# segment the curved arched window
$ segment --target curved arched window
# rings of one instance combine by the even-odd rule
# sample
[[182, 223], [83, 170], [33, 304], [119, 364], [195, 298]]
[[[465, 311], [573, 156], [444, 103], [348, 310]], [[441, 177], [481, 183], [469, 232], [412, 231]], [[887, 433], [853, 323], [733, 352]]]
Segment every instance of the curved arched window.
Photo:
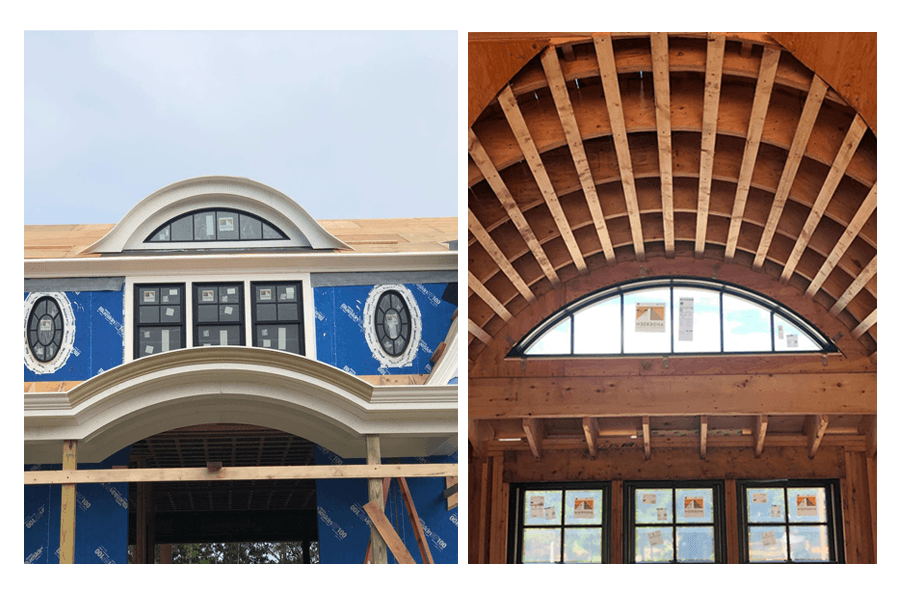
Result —
[[152, 233], [145, 241], [153, 243], [188, 242], [243, 241], [254, 240], [284, 240], [288, 238], [282, 231], [267, 221], [244, 211], [222, 208], [206, 208], [182, 214], [168, 221]]
[[27, 340], [33, 356], [40, 362], [45, 363], [52, 361], [57, 355], [61, 347], [64, 334], [63, 314], [56, 300], [48, 295], [35, 302], [28, 319], [28, 325]]
[[570, 303], [529, 332], [510, 352], [511, 357], [603, 356], [627, 355], [805, 353], [829, 353], [838, 351], [834, 344], [817, 328], [780, 303], [743, 287], [711, 280], [685, 277], [640, 280], [608, 287]]

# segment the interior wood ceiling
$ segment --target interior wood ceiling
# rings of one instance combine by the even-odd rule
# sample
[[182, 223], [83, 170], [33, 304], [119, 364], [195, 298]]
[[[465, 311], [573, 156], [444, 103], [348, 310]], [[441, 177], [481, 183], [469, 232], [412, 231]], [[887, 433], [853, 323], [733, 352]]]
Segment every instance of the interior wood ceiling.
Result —
[[819, 77], [769, 37], [734, 37], [729, 34], [612, 34], [547, 47], [522, 68], [476, 118], [468, 133], [469, 237], [469, 358], [473, 361], [515, 315], [547, 291], [590, 270], [623, 261], [652, 261], [683, 254], [732, 261], [772, 274], [787, 285], [796, 286], [851, 326], [853, 336], [876, 351], [877, 289], [876, 213], [877, 195], [877, 137], [859, 114]]

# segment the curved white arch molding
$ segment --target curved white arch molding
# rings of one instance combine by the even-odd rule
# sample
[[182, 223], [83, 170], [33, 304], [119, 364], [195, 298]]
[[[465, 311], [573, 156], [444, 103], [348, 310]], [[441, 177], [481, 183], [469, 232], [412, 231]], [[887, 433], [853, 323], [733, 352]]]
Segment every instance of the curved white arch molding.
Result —
[[105, 236], [82, 252], [86, 254], [98, 253], [102, 254], [119, 253], [128, 250], [226, 249], [239, 247], [233, 242], [173, 242], [164, 245], [144, 242], [158, 227], [181, 214], [199, 209], [218, 207], [232, 208], [257, 215], [273, 224], [288, 236], [289, 240], [265, 240], [240, 242], [239, 248], [277, 248], [352, 249], [322, 228], [305, 210], [289, 197], [273, 188], [246, 178], [223, 176], [205, 176], [183, 180], [165, 187], [149, 195], [132, 208]]
[[239, 423], [273, 428], [305, 438], [347, 458], [366, 457], [365, 434], [381, 435], [383, 457], [426, 456], [439, 452], [444, 454], [456, 450], [458, 394], [457, 386], [374, 386], [337, 368], [303, 357], [260, 348], [228, 347], [188, 348], [132, 361], [97, 376], [65, 393], [25, 394], [25, 463], [59, 462], [62, 440], [77, 439], [79, 462], [98, 462], [120, 449], [152, 435], [181, 427], [211, 423]]

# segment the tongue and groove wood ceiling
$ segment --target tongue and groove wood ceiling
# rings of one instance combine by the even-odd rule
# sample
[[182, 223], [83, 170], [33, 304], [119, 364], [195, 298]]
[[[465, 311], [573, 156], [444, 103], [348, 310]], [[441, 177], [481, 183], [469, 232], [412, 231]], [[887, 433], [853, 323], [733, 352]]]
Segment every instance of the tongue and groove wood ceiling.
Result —
[[[682, 255], [740, 263], [802, 290], [847, 325], [871, 353], [876, 351], [876, 253], [877, 147], [874, 103], [854, 95], [852, 105], [769, 34], [652, 34], [647, 33], [558, 38], [531, 51], [531, 57], [483, 108], [476, 105], [468, 136], [469, 234], [469, 358], [473, 361], [515, 315], [546, 292], [591, 270], [626, 261], [650, 262]], [[470, 42], [470, 96], [479, 74], [472, 70], [474, 47]]]

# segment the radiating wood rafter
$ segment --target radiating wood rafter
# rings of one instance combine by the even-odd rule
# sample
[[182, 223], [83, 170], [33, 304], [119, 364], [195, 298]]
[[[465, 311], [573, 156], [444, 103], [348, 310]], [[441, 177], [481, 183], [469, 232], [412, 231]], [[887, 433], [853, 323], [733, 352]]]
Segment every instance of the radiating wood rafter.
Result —
[[484, 301], [493, 311], [505, 321], [508, 322], [512, 319], [512, 315], [504, 306], [470, 271], [468, 274], [468, 282], [470, 289]]
[[843, 176], [867, 128], [861, 117], [857, 114], [847, 133], [825, 181], [822, 186], [800, 234], [788, 259], [783, 268], [781, 279], [785, 282], [789, 279], [815, 230], [825, 213], [826, 208]]
[[761, 62], [758, 80], [753, 103], [738, 183], [731, 218], [725, 252], [725, 257], [729, 260], [734, 257], [748, 195], [751, 187], [753, 172], [755, 166], [768, 107], [773, 89], [780, 56], [780, 49], [765, 46]]
[[666, 255], [670, 258], [675, 255], [672, 154], [672, 145], [669, 73], [668, 37], [666, 33], [650, 33], [657, 130], [657, 139], [659, 158], [664, 244]]
[[787, 200], [806, 148], [811, 133], [827, 90], [827, 86], [821, 78], [814, 76], [813, 81], [806, 99], [801, 115], [778, 186], [772, 206], [753, 263], [754, 268], [759, 268], [763, 265], [776, 230], [785, 204]]
[[616, 259], [615, 253], [585, 151], [583, 142], [575, 117], [555, 48], [551, 46], [541, 54], [541, 61], [568, 145], [592, 218], [600, 243], [607, 261], [612, 264]]
[[588, 270], [582, 253], [576, 241], [570, 225], [562, 208], [558, 198], [526, 124], [510, 86], [506, 86], [499, 95], [499, 103], [506, 117], [508, 123], [524, 156], [539, 189], [578, 271], [582, 274]]
[[851, 333], [854, 338], [858, 338], [870, 328], [874, 325], [877, 320], [877, 309], [875, 309], [864, 319], [860, 323]]
[[702, 255], [705, 249], [714, 157], [716, 142], [718, 111], [721, 88], [725, 39], [724, 35], [710, 35], [707, 46], [707, 55], [705, 89], [701, 139], [701, 155], [696, 232], [695, 237], [695, 254]]
[[486, 345], [491, 343], [493, 340], [493, 338], [479, 326], [470, 319], [468, 321], [468, 331], [483, 343]]
[[819, 289], [843, 256], [864, 225], [876, 208], [877, 202], [877, 183], [870, 190], [866, 198], [862, 204], [827, 258], [810, 284], [806, 292], [806, 296], [813, 296]]
[[497, 198], [508, 214], [511, 220], [528, 246], [549, 281], [556, 287], [560, 285], [559, 278], [531, 227], [528, 223], [502, 179], [474, 132], [470, 128], [468, 142], [470, 155], [481, 171]]
[[600, 74], [613, 134], [613, 138], [630, 225], [636, 255], [639, 261], [644, 259], [644, 244], [640, 213], [635, 186], [633, 169], [620, 91], [613, 47], [610, 35], [595, 36], [593, 40], [600, 70]]
[[841, 312], [877, 272], [877, 254], [863, 269], [830, 310], [830, 312], [834, 317]]
[[468, 222], [469, 230], [504, 274], [516, 288], [523, 297], [530, 303], [534, 302], [535, 297], [528, 286], [499, 247], [474, 214], [470, 208], [468, 214]]

